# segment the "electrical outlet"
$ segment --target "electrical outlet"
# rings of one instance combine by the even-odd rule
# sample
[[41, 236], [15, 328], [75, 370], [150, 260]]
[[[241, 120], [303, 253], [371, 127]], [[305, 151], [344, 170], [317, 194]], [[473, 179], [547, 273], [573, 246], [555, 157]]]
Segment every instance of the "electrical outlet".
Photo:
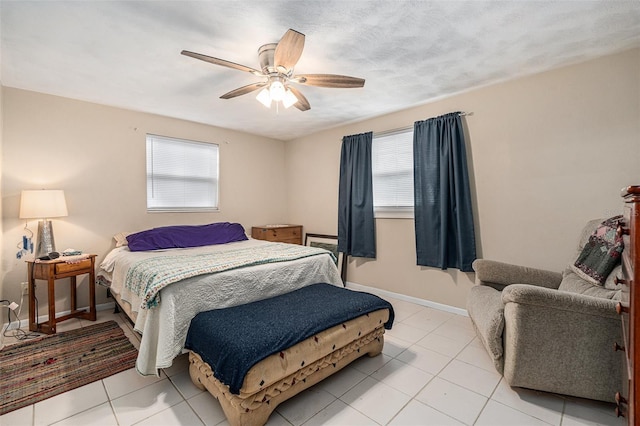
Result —
[[28, 287], [28, 283], [26, 282], [22, 282], [21, 285], [21, 289], [22, 293], [20, 294], [24, 295], [28, 295], [29, 293]]

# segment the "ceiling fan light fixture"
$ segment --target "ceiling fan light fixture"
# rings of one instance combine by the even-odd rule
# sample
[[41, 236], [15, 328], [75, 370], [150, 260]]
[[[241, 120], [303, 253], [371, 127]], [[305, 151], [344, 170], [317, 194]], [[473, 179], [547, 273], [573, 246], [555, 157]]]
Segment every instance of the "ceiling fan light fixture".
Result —
[[287, 88], [284, 97], [282, 101], [285, 108], [288, 108], [298, 102], [298, 98], [295, 96], [291, 90]]
[[285, 88], [283, 84], [283, 83], [278, 80], [274, 80], [270, 85], [270, 92], [271, 100], [274, 101], [281, 101], [284, 99], [285, 95]]
[[225, 60], [189, 51], [183, 50], [180, 54], [217, 65], [249, 73], [266, 80], [240, 87], [222, 95], [220, 99], [230, 99], [262, 89], [255, 98], [269, 109], [275, 101], [277, 109], [279, 101], [286, 108], [294, 106], [301, 111], [307, 111], [311, 108], [308, 99], [294, 86], [288, 86], [289, 83], [294, 83], [320, 87], [335, 88], [359, 88], [364, 86], [365, 79], [341, 75], [329, 74], [314, 74], [294, 75], [294, 68], [301, 57], [305, 41], [305, 35], [292, 29], [288, 29], [278, 43], [270, 43], [262, 45], [258, 51], [260, 70]]
[[260, 91], [256, 97], [257, 100], [265, 106], [265, 107], [270, 108], [271, 106], [272, 101], [269, 89], [265, 88]]

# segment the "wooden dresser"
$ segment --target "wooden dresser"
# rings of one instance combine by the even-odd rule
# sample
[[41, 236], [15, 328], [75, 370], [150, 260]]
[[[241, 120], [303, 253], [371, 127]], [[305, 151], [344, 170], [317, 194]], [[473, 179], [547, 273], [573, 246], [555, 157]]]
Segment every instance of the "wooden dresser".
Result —
[[265, 225], [263, 226], [252, 227], [252, 232], [251, 234], [252, 238], [257, 239], [275, 242], [282, 242], [302, 245], [302, 226], [298, 225]]
[[[640, 352], [636, 346], [638, 330], [640, 330], [640, 292], [637, 286], [640, 285], [640, 186], [631, 186], [623, 189], [621, 194], [624, 199], [624, 224], [618, 228], [618, 234], [622, 234], [625, 246], [623, 253], [622, 266], [623, 276], [617, 281], [623, 284], [622, 300], [617, 307], [617, 311], [622, 317], [622, 322], [624, 341], [624, 348], [625, 368], [622, 386], [622, 391], [616, 394], [617, 407], [616, 412], [618, 416], [624, 416], [630, 426], [640, 422], [636, 410], [638, 406], [638, 397], [640, 393], [640, 363]], [[618, 343], [615, 348], [619, 348]]]

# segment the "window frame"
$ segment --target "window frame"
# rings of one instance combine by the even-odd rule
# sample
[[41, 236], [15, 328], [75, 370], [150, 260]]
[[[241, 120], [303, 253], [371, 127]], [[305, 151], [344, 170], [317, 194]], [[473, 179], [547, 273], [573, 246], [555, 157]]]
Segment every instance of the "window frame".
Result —
[[[412, 192], [412, 206], [376, 206], [375, 201], [376, 201], [375, 192], [374, 190], [373, 200], [374, 204], [374, 219], [414, 219], [414, 213], [415, 199]], [[402, 128], [393, 130], [374, 133], [372, 141], [372, 156], [374, 155], [376, 138], [393, 136], [393, 135], [405, 133], [410, 133], [411, 137], [411, 146], [410, 146], [412, 154], [411, 169], [413, 171], [413, 138], [414, 126]], [[372, 182], [375, 188], [375, 159], [372, 157]], [[411, 179], [413, 180], [413, 172]]]
[[[175, 213], [220, 212], [220, 145], [216, 143], [191, 140], [187, 139], [148, 133], [145, 137], [145, 170], [146, 192], [146, 209], [147, 213], [164, 213], [168, 212]], [[149, 191], [150, 185], [154, 184], [149, 182], [153, 177], [153, 170], [149, 171], [150, 157], [150, 146], [153, 142], [153, 139], [159, 140], [163, 140], [174, 143], [182, 143], [192, 145], [200, 145], [214, 148], [215, 154], [215, 159], [211, 159], [215, 161], [215, 167], [211, 184], [215, 186], [215, 194], [213, 206], [199, 207], [190, 206], [170, 207], [165, 206], [159, 207], [150, 207], [151, 200]], [[184, 178], [187, 176], [183, 175], [180, 177]]]

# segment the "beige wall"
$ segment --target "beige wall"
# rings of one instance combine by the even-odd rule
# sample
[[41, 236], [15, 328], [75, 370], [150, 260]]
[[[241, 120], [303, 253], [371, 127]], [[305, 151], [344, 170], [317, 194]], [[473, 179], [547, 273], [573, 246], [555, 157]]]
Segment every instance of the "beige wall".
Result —
[[[621, 212], [620, 188], [640, 181], [640, 49], [626, 52], [528, 77], [478, 89], [396, 113], [307, 136], [287, 143], [286, 150], [288, 209], [289, 221], [303, 224], [307, 232], [337, 234], [337, 195], [341, 138], [346, 135], [369, 131], [380, 131], [410, 126], [416, 121], [460, 110], [474, 113], [466, 118], [468, 155], [475, 213], [478, 257], [493, 259], [560, 271], [572, 258], [578, 232], [588, 219], [615, 215]], [[378, 219], [376, 223], [378, 257], [374, 260], [350, 260], [347, 281], [457, 307], [463, 307], [474, 275], [415, 266], [414, 220], [398, 219]]]
[[[238, 221], [250, 232], [251, 225], [286, 221], [286, 200], [284, 192], [271, 189], [284, 187], [284, 142], [199, 124], [10, 88], [3, 88], [4, 124], [2, 155], [2, 189], [4, 242], [2, 246], [3, 268], [3, 299], [20, 300], [19, 282], [26, 281], [26, 265], [15, 258], [16, 244], [22, 239], [24, 222], [18, 219], [20, 192], [24, 189], [64, 189], [70, 216], [53, 220], [57, 249], [74, 248], [97, 254], [99, 262], [112, 247], [112, 236], [119, 231], [134, 231], [171, 224], [198, 224], [219, 221]], [[149, 133], [220, 144], [220, 213], [146, 213], [145, 137]], [[67, 284], [57, 287], [57, 310], [69, 310]], [[37, 289], [42, 313], [46, 310], [46, 285]], [[107, 302], [105, 289], [99, 287], [98, 303]], [[34, 233], [37, 229], [37, 221], [29, 221], [29, 227]], [[86, 297], [86, 285], [82, 285], [79, 298]], [[27, 317], [25, 309], [20, 317]]]
[[[285, 143], [225, 129], [10, 88], [0, 91], [2, 129], [0, 136], [2, 198], [0, 204], [3, 219], [0, 237], [2, 260], [0, 294], [3, 299], [19, 300], [19, 283], [26, 280], [26, 265], [14, 257], [25, 226], [17, 217], [21, 189], [65, 189], [70, 216], [53, 221], [58, 249], [75, 248], [97, 253], [101, 260], [112, 246], [111, 236], [118, 231], [134, 231], [167, 224], [236, 221], [246, 226], [287, 221], [304, 225], [306, 232], [335, 234], [340, 146], [342, 136], [367, 131], [379, 131], [408, 126], [417, 121], [460, 109], [474, 113], [466, 118], [468, 152], [474, 199], [479, 256], [559, 271], [570, 260], [577, 233], [587, 219], [620, 213], [619, 188], [640, 181], [640, 50], [636, 49], [601, 59], [476, 90], [378, 118], [336, 128]], [[147, 214], [145, 207], [145, 133], [152, 133], [221, 144], [221, 212], [206, 214]], [[377, 220], [378, 257], [375, 261], [351, 260], [348, 270], [348, 281], [462, 308], [473, 275], [416, 266], [412, 220]], [[68, 309], [67, 291], [60, 286], [57, 310]], [[47, 297], [41, 285], [37, 293], [43, 310]], [[98, 303], [106, 302], [104, 289], [98, 289]], [[83, 280], [79, 297], [87, 297]], [[29, 228], [35, 232], [36, 221], [29, 221]]]

